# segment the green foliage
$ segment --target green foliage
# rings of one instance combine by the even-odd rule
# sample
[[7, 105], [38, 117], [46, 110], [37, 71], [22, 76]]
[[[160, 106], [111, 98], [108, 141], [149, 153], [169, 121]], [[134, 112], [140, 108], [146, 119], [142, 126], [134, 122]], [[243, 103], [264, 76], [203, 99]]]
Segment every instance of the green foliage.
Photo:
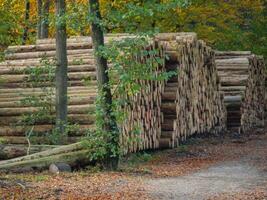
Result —
[[[177, 72], [166, 72], [158, 73], [160, 66], [162, 66], [167, 58], [163, 58], [159, 57], [159, 50], [154, 48], [148, 49], [150, 38], [154, 36], [151, 30], [150, 32], [138, 34], [134, 36], [117, 41], [115, 40], [111, 42], [107, 45], [101, 48], [99, 53], [109, 61], [112, 65], [109, 69], [110, 83], [113, 93], [113, 114], [116, 118], [117, 123], [120, 125], [125, 122], [128, 113], [123, 111], [124, 107], [131, 105], [134, 96], [138, 95], [141, 90], [148, 90], [147, 86], [143, 82], [154, 81], [165, 81], [175, 74]], [[140, 142], [139, 134], [140, 136], [140, 128], [138, 124], [135, 124], [131, 133], [137, 137], [129, 138], [128, 144], [134, 142], [132, 141]]]
[[196, 32], [200, 38], [205, 40], [210, 45], [220, 50], [251, 50], [255, 53], [264, 55], [267, 59], [266, 44], [266, 34], [267, 36], [266, 19], [267, 5], [265, 0], [240, 0], [226, 1], [202, 0], [180, 1], [162, 0], [142, 1], [136, 0], [132, 1], [122, 0], [115, 1], [117, 2], [103, 1], [102, 7], [103, 13], [108, 25], [107, 32], [130, 32], [132, 33], [154, 29], [160, 32]]
[[[104, 19], [101, 23], [106, 32], [110, 33], [127, 32], [131, 33], [142, 32], [147, 32], [151, 30], [156, 30], [160, 32], [177, 32], [184, 31], [197, 32], [200, 38], [206, 41], [215, 48], [222, 50], [251, 50], [255, 53], [264, 55], [267, 59], [266, 37], [267, 33], [266, 22], [267, 5], [265, 0], [234, 0], [230, 1], [198, 0], [120, 0], [114, 1], [110, 0], [100, 0], [101, 12]], [[23, 20], [24, 10], [24, 4], [17, 0], [0, 0], [0, 49], [11, 44], [20, 44], [22, 36], [23, 28], [25, 24]], [[68, 35], [87, 35], [91, 32], [88, 25], [90, 18], [87, 14], [88, 12], [88, 0], [78, 0], [76, 1], [67, 1], [67, 13], [64, 17], [67, 23], [67, 29]], [[33, 42], [36, 37], [37, 15], [37, 8], [36, 1], [31, 1], [31, 12], [29, 28], [30, 38], [28, 42]], [[52, 2], [49, 16], [50, 30], [50, 36], [54, 35], [56, 20], [54, 9], [54, 3]]]
[[116, 85], [116, 88], [114, 88], [113, 96], [124, 94], [126, 96], [130, 95], [131, 96], [135, 94], [140, 91], [141, 87], [143, 87], [140, 82], [145, 81], [159, 81], [169, 77], [173, 75], [173, 72], [168, 73], [168, 72], [160, 74], [155, 73], [158, 69], [159, 66], [164, 64], [166, 58], [162, 58], [159, 56], [159, 50], [151, 48], [152, 49], [146, 49], [147, 46], [149, 46], [150, 38], [154, 36], [150, 32], [138, 35], [118, 41], [114, 40], [107, 45], [101, 48], [99, 53], [109, 61], [113, 66], [109, 68], [109, 72], [111, 79], [111, 85]]
[[[138, 95], [141, 90], [149, 90], [144, 82], [153, 81], [165, 81], [177, 72], [159, 72], [160, 68], [164, 63], [167, 58], [160, 57], [159, 50], [151, 46], [151, 39], [157, 32], [156, 30], [148, 26], [147, 29], [141, 30], [136, 34], [123, 39], [111, 41], [106, 45], [98, 48], [96, 55], [105, 58], [108, 62], [113, 64], [108, 69], [109, 80], [108, 85], [104, 85], [103, 88], [99, 88], [96, 103], [96, 131], [88, 133], [87, 140], [83, 143], [90, 149], [91, 155], [91, 159], [104, 159], [108, 157], [116, 157], [120, 155], [124, 147], [119, 146], [120, 134], [116, 127], [121, 127], [127, 117], [127, 113], [123, 110], [123, 108], [131, 105], [134, 96]], [[103, 31], [109, 28], [108, 23], [105, 19], [102, 20], [91, 14], [90, 14], [88, 19], [102, 27]], [[138, 5], [132, 13], [125, 14], [124, 18], [128, 18], [138, 11], [138, 16], [142, 13], [149, 16], [148, 7], [143, 7]], [[111, 88], [112, 92], [112, 103], [111, 108], [107, 105], [105, 97], [105, 88]], [[136, 123], [134, 130], [131, 132], [136, 135], [129, 139], [138, 141], [140, 132], [140, 129]], [[134, 4], [128, 3], [124, 5], [129, 7], [129, 11], [134, 9]], [[107, 124], [111, 124], [111, 129], [107, 131], [103, 127], [107, 126]], [[120, 17], [120, 12], [115, 12], [114, 16]], [[113, 25], [118, 24], [120, 20], [118, 21], [112, 21]], [[126, 25], [131, 31], [131, 22]], [[168, 8], [166, 7], [170, 4], [166, 4], [159, 9]], [[111, 112], [109, 119], [107, 112]], [[113, 124], [115, 120], [117, 124]]]
[[21, 40], [20, 33], [22, 33], [22, 28], [18, 22], [19, 22], [20, 16], [19, 12], [16, 8], [15, 10], [16, 4], [16, 2], [7, 0], [2, 0], [2, 2], [0, 1], [0, 49], [9, 45], [13, 43], [17, 43]]
[[46, 135], [47, 141], [47, 143], [54, 145], [59, 144], [66, 144], [68, 143], [67, 139], [69, 134], [73, 133], [78, 134], [80, 133], [80, 126], [78, 124], [74, 124], [68, 123], [63, 125], [65, 126], [65, 130], [63, 134], [61, 132], [58, 127], [53, 128], [51, 132]]
[[6, 141], [6, 139], [1, 137], [0, 138], [0, 144], [4, 144]]
[[165, 1], [157, 0], [150, 0], [140, 1], [136, 0], [132, 1], [127, 1], [127, 3], [123, 0], [119, 0], [111, 4], [107, 2], [104, 5], [104, 11], [105, 9], [104, 15], [105, 23], [108, 31], [112, 30], [114, 32], [130, 32], [128, 33], [145, 32], [159, 30], [158, 21], [164, 18], [170, 13], [174, 12], [178, 8], [182, 8], [191, 4], [188, 0], [169, 0]]
[[[146, 85], [143, 85], [144, 81], [165, 81], [177, 72], [165, 72], [159, 73], [159, 69], [164, 63], [166, 58], [161, 58], [159, 55], [159, 50], [154, 48], [146, 48], [150, 46], [151, 40], [155, 33], [150, 31], [146, 33], [137, 34], [121, 40], [115, 40], [104, 46], [100, 47], [98, 52], [95, 53], [107, 59], [109, 63], [112, 63], [108, 70], [110, 81], [108, 87], [112, 88], [112, 110], [111, 117], [114, 117], [119, 127], [124, 123], [128, 113], [123, 111], [124, 107], [131, 105], [132, 98], [140, 93], [141, 89], [147, 90]], [[118, 147], [119, 134], [118, 130], [114, 129], [109, 132], [105, 132], [102, 128], [106, 122], [105, 113], [105, 108], [103, 107], [104, 97], [103, 93], [100, 92], [96, 101], [96, 131], [92, 132], [89, 132], [85, 142], [86, 147], [90, 149], [91, 155], [91, 159], [104, 159], [107, 154], [109, 153], [111, 157], [116, 156], [121, 154], [124, 147]], [[139, 134], [140, 136], [140, 128], [137, 123], [131, 133], [136, 136], [129, 139], [129, 143], [136, 141], [136, 142], [140, 141]]]
[[209, 0], [205, 1], [199, 0], [194, 0], [191, 6], [178, 12], [175, 16], [177, 23], [171, 26], [178, 26], [180, 31], [193, 31], [197, 33], [200, 38], [205, 40], [211, 46], [219, 50], [250, 50], [255, 53], [264, 55], [267, 59], [266, 48], [266, 37], [267, 33], [266, 24], [266, 4], [261, 0], [250, 0], [242, 1], [238, 0], [230, 1], [217, 1]]
[[[90, 160], [102, 160], [106, 159], [107, 156], [112, 157], [118, 157], [116, 156], [120, 154], [120, 149], [118, 145], [118, 130], [114, 127], [116, 127], [116, 125], [112, 125], [115, 126], [108, 132], [104, 130], [103, 131], [103, 127], [106, 122], [104, 116], [106, 116], [102, 113], [105, 113], [103, 106], [104, 95], [98, 92], [98, 95], [95, 103], [96, 105], [96, 112], [95, 110], [96, 120], [95, 124], [96, 126], [96, 130], [87, 130], [87, 134], [83, 141], [84, 148], [85, 147], [89, 149], [90, 149]], [[110, 114], [113, 115], [113, 113]]]
[[76, 2], [72, 1], [69, 3], [67, 3], [67, 13], [69, 13], [68, 19], [67, 23], [68, 29], [69, 34], [74, 35], [80, 35], [84, 36], [89, 34], [89, 29], [87, 15], [89, 8], [87, 3], [85, 4], [81, 3], [79, 4], [75, 1]]

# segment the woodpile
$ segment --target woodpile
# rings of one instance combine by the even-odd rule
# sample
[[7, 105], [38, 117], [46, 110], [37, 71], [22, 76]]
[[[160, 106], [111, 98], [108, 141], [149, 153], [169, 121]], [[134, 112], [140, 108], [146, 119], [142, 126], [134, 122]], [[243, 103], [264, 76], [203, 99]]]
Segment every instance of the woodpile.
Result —
[[[32, 85], [32, 83], [27, 81], [29, 76], [25, 70], [36, 67], [41, 65], [40, 61], [45, 58], [49, 60], [53, 59], [55, 55], [55, 44], [49, 44], [49, 40], [39, 41], [36, 45], [20, 46], [12, 46], [7, 49], [6, 58], [5, 62], [0, 63], [0, 127], [1, 149], [0, 158], [10, 158], [25, 155], [27, 151], [33, 153], [53, 148], [53, 146], [47, 137], [53, 128], [55, 123], [52, 121], [38, 121], [33, 127], [34, 136], [30, 136], [30, 149], [28, 149], [28, 140], [25, 136], [26, 131], [31, 130], [32, 126], [22, 126], [19, 122], [25, 114], [30, 114], [38, 111], [39, 107], [34, 107], [22, 104], [21, 101], [28, 95], [40, 97], [44, 94], [43, 88], [46, 88], [53, 92], [55, 90], [51, 83], [42, 83], [42, 85]], [[95, 115], [94, 117], [95, 106], [94, 104], [97, 92], [94, 59], [92, 45], [90, 42], [82, 42], [76, 41], [72, 43], [71, 38], [68, 47], [68, 60], [69, 64], [68, 73], [69, 82], [68, 93], [68, 122], [79, 125], [80, 131], [76, 132], [70, 133], [68, 139], [64, 142], [71, 143], [79, 141], [81, 137], [85, 136], [87, 129], [94, 129]], [[87, 87], [83, 81], [90, 80], [90, 87]], [[40, 42], [45, 44], [37, 44]]]
[[[24, 136], [26, 129], [20, 126], [9, 127], [8, 125], [17, 122], [23, 114], [35, 112], [38, 108], [30, 107], [22, 107], [19, 103], [23, 95], [31, 94], [42, 95], [41, 88], [29, 88], [28, 85], [19, 86], [28, 76], [22, 72], [29, 66], [35, 67], [40, 64], [41, 57], [52, 58], [55, 54], [55, 39], [46, 39], [44, 40], [38, 40], [36, 45], [24, 46], [12, 46], [7, 49], [6, 62], [0, 64], [2, 74], [3, 84], [1, 84], [3, 95], [0, 95], [0, 107], [2, 107], [0, 115], [8, 116], [8, 121], [1, 121], [5, 128], [2, 131], [2, 140], [8, 144], [27, 144], [27, 140]], [[75, 37], [68, 39], [69, 83], [68, 93], [69, 97], [68, 118], [71, 123], [78, 123], [83, 130], [79, 134], [84, 134], [84, 129], [94, 129], [94, 115], [89, 113], [94, 112], [94, 102], [97, 94], [95, 66], [91, 38], [87, 37]], [[146, 86], [139, 94], [133, 97], [129, 96], [130, 106], [123, 108], [124, 112], [128, 112], [128, 116], [121, 128], [123, 136], [121, 140], [125, 148], [125, 152], [134, 152], [141, 149], [150, 149], [157, 148], [158, 144], [156, 143], [158, 139], [154, 136], [161, 134], [153, 134], [155, 130], [160, 130], [160, 108], [159, 104], [161, 96], [156, 94], [163, 90], [164, 81], [145, 81], [141, 83]], [[45, 121], [34, 126], [34, 132], [38, 132], [40, 137], [34, 139], [40, 144], [42, 140], [46, 145], [45, 138], [42, 134], [50, 130], [54, 127]], [[110, 35], [105, 38], [106, 42], [132, 36], [120, 35]], [[142, 142], [140, 143], [133, 131], [138, 126], [141, 130], [141, 134]], [[80, 139], [80, 135], [69, 135], [69, 142], [75, 142]], [[157, 46], [152, 42], [150, 47], [145, 48], [160, 48], [158, 57], [163, 57], [163, 49]], [[159, 74], [164, 68], [164, 66], [158, 66], [155, 75]], [[90, 80], [89, 86], [85, 86], [83, 80], [86, 79]], [[135, 108], [143, 111], [141, 112], [135, 112]], [[4, 95], [7, 90], [11, 91]], [[13, 98], [12, 102], [8, 101]], [[3, 100], [1, 103], [1, 96]]]
[[[123, 108], [123, 112], [126, 113], [126, 118], [124, 122], [121, 127], [122, 132], [121, 143], [125, 153], [130, 152], [136, 152], [141, 150], [152, 149], [157, 149], [159, 145], [161, 130], [162, 117], [161, 108], [162, 95], [164, 90], [165, 81], [161, 80], [136, 80], [141, 85], [141, 89], [138, 93], [133, 96], [128, 96], [127, 99], [129, 105]], [[146, 47], [147, 50], [158, 50], [158, 53], [153, 57], [165, 58], [165, 52], [162, 45], [158, 41], [154, 41], [150, 46]], [[162, 65], [154, 63], [154, 69], [153, 73], [154, 77], [158, 77], [163, 72], [165, 72], [165, 63]], [[140, 58], [140, 62], [147, 62], [145, 61], [153, 58], [147, 56], [143, 56]]]
[[179, 74], [168, 81], [167, 81], [162, 98], [162, 103], [161, 110], [163, 118], [163, 121], [161, 129], [160, 148], [168, 148], [177, 146], [182, 141], [195, 134], [200, 134], [219, 133], [224, 130], [226, 118], [225, 117], [225, 109], [223, 103], [222, 97], [219, 92], [219, 79], [215, 64], [215, 54], [203, 41], [199, 41], [195, 33], [180, 33], [178, 34], [167, 34], [159, 35], [158, 38], [161, 42], [165, 44], [166, 53], [170, 58], [166, 63], [166, 70], [176, 70]]
[[[219, 91], [219, 80], [215, 64], [215, 54], [203, 41], [199, 41], [194, 33], [176, 33], [174, 34], [158, 34], [148, 48], [160, 50], [158, 56], [163, 59], [165, 54], [170, 59], [166, 59], [163, 65], [158, 65], [153, 73], [156, 77], [163, 71], [177, 71], [177, 74], [167, 81], [140, 81], [143, 87], [139, 94], [129, 97], [130, 102], [129, 106], [124, 107], [123, 111], [128, 115], [121, 127], [122, 136], [121, 141], [125, 153], [148, 149], [167, 148], [175, 147], [182, 141], [195, 134], [219, 133], [225, 128], [226, 116], [226, 111], [223, 104], [223, 99]], [[44, 57], [51, 58], [55, 57], [55, 39], [37, 40], [36, 45], [20, 46], [13, 46], [8, 48], [5, 62], [0, 63], [0, 134], [1, 140], [9, 146], [12, 144], [20, 146], [27, 143], [25, 136], [25, 127], [14, 126], [23, 114], [35, 112], [37, 108], [24, 106], [20, 102], [23, 95], [42, 95], [41, 87], [30, 87], [24, 83], [27, 78], [27, 74], [23, 73], [27, 67], [34, 67], [40, 65], [40, 59]], [[79, 124], [82, 130], [78, 133], [69, 134], [69, 142], [74, 142], [80, 139], [84, 134], [86, 129], [93, 129], [95, 118], [93, 112], [95, 108], [94, 103], [97, 93], [96, 82], [95, 65], [91, 37], [75, 37], [68, 39], [69, 85], [68, 91], [69, 99], [69, 110], [68, 117], [70, 122]], [[53, 122], [42, 121], [35, 125], [33, 130], [38, 134], [37, 143], [45, 146], [46, 133], [53, 128]], [[106, 42], [132, 36], [121, 34], [119, 35], [110, 35], [105, 38]], [[84, 80], [90, 80], [90, 86], [85, 86]], [[133, 133], [136, 127], [140, 130], [140, 134]], [[41, 86], [51, 87], [50, 83], [45, 83]]]
[[234, 52], [216, 52], [216, 63], [219, 75], [221, 79], [221, 91], [224, 95], [224, 102], [227, 109], [227, 125], [229, 129], [234, 129], [238, 132], [244, 132], [252, 128], [264, 125], [265, 93], [265, 71], [264, 62], [263, 58], [255, 55], [250, 52], [241, 52], [238, 51]]

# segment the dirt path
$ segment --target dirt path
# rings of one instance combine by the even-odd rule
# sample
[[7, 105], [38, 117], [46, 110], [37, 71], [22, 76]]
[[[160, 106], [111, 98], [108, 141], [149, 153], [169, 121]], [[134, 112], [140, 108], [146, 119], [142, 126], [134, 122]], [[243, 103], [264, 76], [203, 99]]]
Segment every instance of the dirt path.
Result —
[[240, 138], [220, 137], [201, 139], [191, 139], [188, 144], [177, 149], [157, 152], [156, 153], [135, 155], [126, 159], [121, 167], [121, 171], [117, 172], [103, 172], [99, 171], [95, 168], [89, 170], [67, 174], [52, 175], [47, 172], [42, 173], [24, 174], [0, 174], [0, 199], [47, 199], [51, 200], [72, 199], [76, 200], [87, 199], [126, 199], [136, 199], [140, 200], [147, 199], [151, 199], [155, 200], [160, 199], [166, 200], [170, 199], [211, 200], [215, 199], [218, 200], [228, 199], [233, 200], [256, 199], [260, 200], [267, 199], [267, 133], [263, 134], [253, 134]]
[[259, 186], [266, 184], [267, 176], [267, 172], [263, 173], [254, 167], [244, 162], [234, 161], [236, 162], [225, 162], [186, 176], [171, 178], [159, 179], [155, 179], [147, 181], [147, 185], [151, 186], [148, 190], [151, 196], [155, 199], [163, 199], [167, 200], [170, 199], [197, 200], [206, 199], [211, 196], [227, 193], [236, 193], [241, 192], [248, 191]]
[[[164, 200], [173, 199], [195, 200], [214, 199], [267, 199], [267, 161], [267, 141], [266, 137], [255, 136], [246, 140], [232, 140], [232, 142], [240, 142], [246, 144], [241, 146], [238, 146], [230, 152], [225, 149], [224, 155], [229, 153], [234, 158], [217, 163], [205, 169], [183, 176], [167, 178], [158, 178], [147, 181], [146, 184], [150, 186], [148, 190], [150, 195], [154, 199], [166, 199]], [[223, 158], [227, 156], [226, 155], [221, 157]], [[243, 150], [245, 152], [239, 152]]]
[[[253, 151], [251, 151], [247, 154], [241, 156], [232, 161], [226, 161], [218, 163], [208, 168], [188, 175], [169, 178], [159, 178], [147, 181], [148, 190], [151, 196], [155, 199], [179, 199], [198, 200], [210, 198], [219, 198], [220, 195], [232, 194], [233, 195], [240, 193], [247, 193], [255, 191], [255, 189], [260, 188], [263, 192], [265, 189], [267, 195], [267, 172], [266, 168], [262, 168], [264, 164], [266, 164], [267, 155], [261, 152], [266, 152], [267, 146], [267, 139], [262, 139], [264, 140], [254, 138], [256, 140], [246, 145], [250, 146], [255, 145]], [[267, 196], [263, 196], [262, 199], [267, 199]]]

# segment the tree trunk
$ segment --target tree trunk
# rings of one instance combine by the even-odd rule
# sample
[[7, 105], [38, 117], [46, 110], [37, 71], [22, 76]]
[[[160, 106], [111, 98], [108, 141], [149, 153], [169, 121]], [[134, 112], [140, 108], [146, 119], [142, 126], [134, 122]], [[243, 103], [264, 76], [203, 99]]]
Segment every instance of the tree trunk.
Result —
[[49, 12], [50, 4], [50, 0], [45, 0], [44, 3], [42, 11], [42, 19], [41, 34], [41, 38], [43, 39], [48, 38], [49, 34]]
[[[98, 94], [100, 98], [99, 105], [102, 111], [101, 114], [101, 119], [103, 119], [103, 124], [101, 128], [103, 132], [108, 134], [106, 141], [108, 143], [109, 149], [107, 149], [108, 152], [104, 162], [105, 167], [108, 169], [116, 169], [118, 165], [118, 155], [113, 156], [112, 147], [118, 149], [119, 145], [119, 139], [118, 130], [115, 117], [112, 113], [112, 98], [111, 91], [109, 83], [108, 69], [107, 60], [102, 56], [97, 53], [95, 55], [96, 60], [97, 72], [98, 90]], [[92, 36], [93, 45], [96, 52], [98, 52], [100, 47], [104, 45], [104, 36], [103, 31], [101, 27], [98, 22], [102, 20], [99, 8], [99, 0], [89, 0], [90, 12], [91, 15], [94, 16], [94, 20], [91, 22]]]
[[25, 15], [24, 20], [25, 24], [22, 40], [22, 44], [25, 45], [28, 38], [29, 23], [30, 9], [30, 2], [29, 0], [25, 0]]
[[37, 0], [38, 17], [37, 32], [37, 39], [41, 39], [41, 34], [42, 20], [42, 0]]
[[66, 9], [65, 0], [56, 0], [56, 10], [57, 20], [56, 25], [57, 23], [56, 30], [56, 58], [57, 62], [56, 71], [56, 121], [58, 130], [63, 134], [65, 129], [65, 125], [67, 122], [67, 80], [67, 55], [66, 38], [67, 38], [66, 34], [66, 30], [65, 11]]

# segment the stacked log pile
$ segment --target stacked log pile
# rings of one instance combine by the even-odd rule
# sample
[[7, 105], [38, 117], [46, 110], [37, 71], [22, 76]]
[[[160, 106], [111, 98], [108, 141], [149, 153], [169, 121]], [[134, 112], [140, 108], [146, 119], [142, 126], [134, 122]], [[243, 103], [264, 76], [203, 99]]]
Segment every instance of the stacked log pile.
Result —
[[221, 79], [221, 90], [224, 95], [224, 101], [227, 108], [227, 125], [229, 129], [234, 129], [239, 132], [244, 132], [254, 127], [263, 126], [264, 124], [264, 111], [265, 83], [264, 84], [265, 77], [265, 73], [264, 62], [263, 58], [255, 55], [250, 52], [216, 52], [216, 63], [218, 70], [219, 75]]
[[[12, 143], [26, 143], [24, 135], [25, 129], [17, 126], [13, 127], [21, 118], [23, 114], [34, 112], [38, 109], [21, 104], [22, 99], [29, 95], [34, 95], [38, 96], [43, 95], [42, 87], [51, 87], [51, 83], [45, 83], [39, 87], [27, 82], [27, 77], [30, 76], [24, 72], [29, 67], [35, 67], [40, 65], [40, 60], [45, 57], [48, 59], [53, 57], [55, 54], [55, 50], [50, 50], [56, 46], [54, 45], [35, 45], [35, 47], [23, 46], [15, 47], [11, 47], [7, 50], [12, 53], [7, 54], [6, 61], [0, 64], [0, 77], [1, 81], [0, 88], [0, 118], [1, 128], [0, 135], [5, 137], [1, 138], [7, 142], [12, 140]], [[68, 74], [69, 80], [69, 86], [68, 90], [69, 98], [69, 122], [78, 123], [83, 128], [88, 128], [94, 125], [94, 116], [89, 114], [89, 112], [94, 110], [94, 105], [93, 105], [96, 94], [96, 86], [94, 85], [89, 88], [85, 86], [83, 80], [88, 79], [93, 80], [94, 84], [96, 79], [95, 72], [94, 59], [90, 45], [84, 45], [85, 50], [75, 49], [81, 47], [71, 43], [68, 46], [69, 70]], [[34, 132], [47, 132], [53, 127], [45, 121], [34, 126]], [[77, 59], [82, 59], [82, 61], [77, 62]]]
[[[165, 53], [168, 58], [164, 64], [156, 66], [155, 76], [165, 71], [176, 70], [178, 74], [167, 81], [142, 81], [143, 87], [139, 94], [129, 97], [131, 104], [123, 109], [128, 115], [121, 127], [122, 133], [121, 142], [126, 152], [135, 152], [139, 150], [174, 147], [191, 135], [218, 132], [224, 130], [225, 120], [225, 111], [219, 91], [219, 82], [214, 59], [214, 52], [201, 41], [192, 33], [179, 33], [177, 34], [159, 34], [151, 44], [150, 48], [155, 48], [159, 50], [159, 57], [164, 58]], [[5, 62], [0, 63], [0, 104], [0, 138], [9, 145], [4, 148], [10, 147], [10, 144], [16, 144], [21, 149], [22, 144], [28, 144], [25, 135], [25, 127], [12, 126], [20, 119], [23, 114], [35, 112], [36, 108], [22, 106], [19, 102], [23, 95], [31, 94], [42, 95], [41, 89], [37, 87], [31, 89], [28, 84], [23, 84], [28, 75], [22, 72], [28, 67], [34, 67], [40, 64], [40, 59], [44, 57], [53, 59], [55, 52], [55, 39], [38, 40], [35, 45], [9, 47]], [[76, 37], [68, 39], [69, 85], [68, 91], [69, 99], [69, 110], [68, 117], [70, 122], [78, 123], [82, 129], [93, 129], [95, 117], [92, 113], [95, 109], [94, 102], [97, 92], [95, 66], [91, 38], [87, 37]], [[44, 145], [44, 148], [48, 148], [45, 143], [45, 133], [52, 129], [53, 125], [45, 121], [34, 125], [34, 131], [38, 133], [37, 143]], [[74, 133], [69, 136], [69, 142], [75, 142], [83, 136], [84, 130], [78, 133]], [[130, 37], [121, 33], [121, 35], [110, 35], [105, 38], [106, 42], [115, 39]], [[84, 86], [84, 79], [91, 81], [89, 86]], [[141, 131], [137, 137], [134, 131], [136, 127]], [[48, 83], [43, 86], [51, 87]], [[12, 155], [14, 155], [14, 148], [12, 148]]]
[[[38, 108], [22, 104], [21, 101], [28, 96], [39, 96], [44, 95], [42, 88], [50, 88], [52, 83], [42, 83], [46, 85], [35, 86], [27, 81], [29, 75], [25, 73], [26, 69], [35, 67], [40, 65], [40, 60], [44, 58], [51, 59], [55, 56], [55, 44], [38, 44], [27, 46], [12, 46], [7, 49], [6, 61], [0, 64], [0, 120], [1, 154], [1, 158], [5, 158], [16, 157], [21, 155], [25, 155], [27, 151], [34, 152], [45, 149], [54, 148], [54, 146], [48, 145], [51, 141], [47, 141], [47, 134], [53, 129], [54, 123], [46, 121], [41, 121], [34, 125], [33, 131], [35, 134], [30, 138], [31, 148], [28, 150], [28, 140], [25, 136], [26, 131], [31, 130], [32, 126], [22, 126], [19, 122], [25, 114], [29, 114], [38, 110]], [[68, 119], [70, 123], [78, 123], [82, 131], [70, 135], [67, 142], [76, 142], [84, 134], [84, 130], [94, 128], [94, 124], [95, 118], [93, 113], [94, 109], [94, 102], [96, 94], [94, 57], [93, 56], [92, 45], [89, 43], [80, 43], [71, 39], [68, 45], [68, 56], [69, 66], [68, 70], [69, 84], [68, 90], [69, 102]], [[93, 85], [90, 88], [85, 86], [83, 80], [90, 79]]]
[[[130, 152], [136, 152], [141, 150], [152, 149], [156, 149], [159, 147], [159, 143], [161, 132], [162, 113], [161, 112], [161, 100], [164, 89], [165, 84], [165, 80], [137, 80], [142, 88], [136, 95], [128, 97], [129, 105], [123, 109], [123, 112], [128, 114], [121, 128], [122, 132], [121, 143], [125, 150], [125, 153]], [[155, 62], [156, 67], [154, 67], [155, 71], [153, 73], [154, 77], [158, 77], [165, 72], [165, 65], [164, 61], [165, 55], [163, 45], [160, 45], [158, 41], [154, 41], [150, 47], [147, 47], [147, 50], [157, 49], [157, 54], [152, 56], [163, 59], [163, 64], [156, 64]], [[146, 56], [141, 58], [141, 62], [145, 62], [145, 59], [153, 59], [150, 57]]]
[[[2, 128], [0, 134], [3, 143], [8, 144], [1, 147], [7, 158], [17, 153], [17, 156], [26, 153], [28, 141], [25, 135], [25, 131], [31, 127], [14, 126], [21, 118], [23, 114], [32, 113], [38, 109], [34, 107], [26, 107], [19, 102], [24, 96], [31, 95], [43, 95], [42, 89], [38, 87], [34, 88], [29, 84], [25, 84], [28, 75], [23, 72], [29, 67], [35, 67], [39, 65], [42, 58], [53, 59], [55, 55], [55, 39], [46, 39], [44, 40], [38, 40], [36, 45], [22, 46], [12, 46], [7, 49], [6, 61], [0, 64], [0, 79], [3, 80], [0, 87], [0, 106], [1, 108], [0, 113], [2, 120], [0, 118], [0, 124]], [[97, 93], [96, 76], [91, 37], [75, 37], [68, 39], [68, 60], [69, 64], [68, 71], [69, 82], [68, 93], [69, 98], [68, 115], [68, 119], [70, 123], [78, 123], [82, 131], [68, 135], [68, 142], [75, 142], [83, 136], [86, 129], [94, 129], [94, 122], [95, 118], [93, 113], [95, 109], [94, 103]], [[164, 85], [164, 81], [143, 81], [144, 88], [142, 88], [141, 92], [133, 97], [129, 97], [131, 104], [123, 110], [129, 114], [121, 128], [123, 136], [121, 140], [126, 152], [133, 152], [143, 149], [153, 149], [158, 147], [158, 140], [161, 122], [160, 109], [160, 100]], [[45, 121], [35, 125], [33, 131], [38, 133], [38, 137], [34, 137], [34, 142], [47, 147], [46, 133], [52, 130], [54, 122], [50, 123]], [[110, 35], [105, 38], [106, 42], [119, 39], [131, 36], [121, 34], [119, 35]], [[151, 41], [151, 46], [145, 48], [159, 48], [159, 57], [163, 57], [163, 49], [155, 43]], [[163, 66], [158, 66], [155, 71], [155, 76], [165, 70]], [[138, 137], [133, 133], [137, 125], [141, 133]], [[16, 144], [19, 151], [13, 152], [16, 150], [10, 144]], [[90, 80], [88, 86], [85, 85], [84, 80]], [[40, 86], [49, 88], [51, 83]], [[22, 144], [26, 145], [22, 149]]]
[[166, 44], [166, 53], [170, 58], [166, 63], [166, 70], [175, 70], [179, 73], [168, 81], [167, 81], [162, 99], [162, 106], [163, 120], [160, 143], [160, 148], [168, 148], [177, 146], [182, 141], [195, 134], [218, 133], [225, 129], [225, 115], [226, 111], [223, 102], [222, 97], [219, 92], [219, 79], [215, 64], [215, 54], [203, 41], [199, 41], [195, 33], [181, 33], [179, 34], [158, 35], [158, 39]]

